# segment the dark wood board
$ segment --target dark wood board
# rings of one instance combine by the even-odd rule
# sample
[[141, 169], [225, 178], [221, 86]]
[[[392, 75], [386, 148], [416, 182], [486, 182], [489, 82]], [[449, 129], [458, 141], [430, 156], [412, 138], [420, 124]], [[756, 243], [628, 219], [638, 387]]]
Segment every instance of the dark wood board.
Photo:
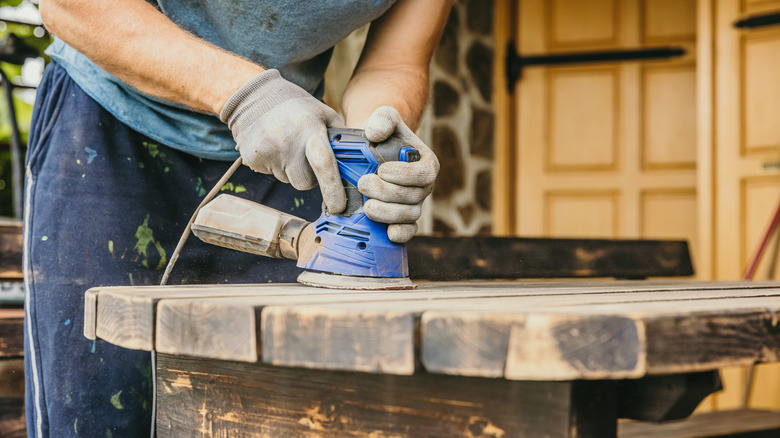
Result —
[[23, 438], [27, 437], [26, 428], [26, 424], [24, 406], [24, 397], [0, 397], [0, 437], [7, 438]]
[[472, 237], [451, 237], [417, 236], [407, 244], [410, 278], [438, 281], [452, 281], [466, 279], [505, 278], [573, 278], [596, 277], [636, 278], [692, 276], [694, 271], [686, 241], [578, 239], [530, 238], [476, 236]]
[[618, 426], [619, 430], [618, 438], [777, 438], [780, 434], [780, 412], [756, 410], [728, 410], [691, 415], [687, 420], [658, 424], [635, 422], [620, 422]]
[[613, 382], [509, 382], [498, 379], [460, 378], [427, 374], [403, 376], [325, 371], [200, 359], [183, 356], [157, 354], [158, 396], [157, 433], [162, 438], [191, 436], [294, 437], [328, 437], [339, 438], [351, 436], [400, 437], [552, 437], [604, 438], [616, 435], [615, 394]]
[[4, 359], [19, 358], [23, 357], [24, 350], [23, 346], [24, 342], [23, 329], [24, 312], [23, 309], [0, 309], [0, 359]]
[[0, 219], [0, 279], [20, 279], [23, 277], [22, 262], [22, 251], [23, 243], [22, 222], [14, 220], [4, 220]]

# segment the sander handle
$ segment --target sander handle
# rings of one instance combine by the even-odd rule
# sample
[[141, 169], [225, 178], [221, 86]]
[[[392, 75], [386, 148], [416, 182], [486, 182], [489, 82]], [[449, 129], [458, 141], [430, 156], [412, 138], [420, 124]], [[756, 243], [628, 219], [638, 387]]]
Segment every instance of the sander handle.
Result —
[[[398, 136], [394, 135], [380, 143], [371, 142], [367, 137], [364, 130], [353, 128], [327, 128], [330, 143], [334, 150], [337, 160], [341, 166], [349, 167], [349, 163], [359, 159], [352, 153], [343, 155], [338, 152], [340, 145], [362, 144], [378, 164], [377, 168], [383, 163], [395, 161], [415, 162], [420, 160], [420, 154], [418, 150], [410, 146]], [[349, 180], [342, 170], [342, 181], [345, 191], [347, 202], [344, 211], [336, 215], [348, 217], [358, 212], [365, 202], [364, 196], [357, 190], [357, 179]], [[322, 211], [326, 211], [324, 204]]]

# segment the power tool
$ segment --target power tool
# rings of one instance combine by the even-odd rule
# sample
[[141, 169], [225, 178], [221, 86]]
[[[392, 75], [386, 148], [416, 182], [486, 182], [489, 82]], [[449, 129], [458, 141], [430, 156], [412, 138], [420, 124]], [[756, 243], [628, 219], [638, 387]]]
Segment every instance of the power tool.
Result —
[[390, 161], [417, 161], [421, 158], [418, 151], [393, 137], [379, 144], [371, 143], [360, 129], [334, 128], [327, 131], [346, 193], [347, 205], [344, 211], [337, 214], [329, 212], [324, 205], [321, 216], [313, 223], [245, 199], [225, 194], [220, 195], [200, 209], [192, 225], [192, 232], [204, 242], [269, 257], [294, 259], [298, 261], [297, 266], [306, 270], [297, 278], [300, 283], [325, 288], [366, 290], [411, 289], [417, 287], [409, 280], [406, 245], [391, 242], [387, 236], [387, 224], [371, 221], [362, 210], [366, 199], [357, 189], [358, 181], [364, 174], [375, 173], [380, 164]]

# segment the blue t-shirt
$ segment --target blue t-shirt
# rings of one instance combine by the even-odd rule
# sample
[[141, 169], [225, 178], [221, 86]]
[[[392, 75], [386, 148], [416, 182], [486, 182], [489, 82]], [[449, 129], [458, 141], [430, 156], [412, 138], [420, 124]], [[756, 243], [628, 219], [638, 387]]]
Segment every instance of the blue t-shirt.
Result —
[[[297, 84], [317, 97], [322, 97], [324, 72], [330, 59], [333, 46], [353, 31], [379, 17], [393, 4], [396, 0], [332, 0], [310, 1], [288, 0], [159, 0], [155, 3], [165, 15], [182, 28], [218, 46], [247, 58], [265, 67], [278, 69], [284, 78]], [[85, 92], [121, 121], [133, 129], [159, 142], [202, 158], [222, 160], [232, 160], [238, 157], [232, 134], [216, 115], [197, 112], [187, 107], [142, 93], [101, 68], [62, 40], [55, 38], [46, 53], [62, 65]]]

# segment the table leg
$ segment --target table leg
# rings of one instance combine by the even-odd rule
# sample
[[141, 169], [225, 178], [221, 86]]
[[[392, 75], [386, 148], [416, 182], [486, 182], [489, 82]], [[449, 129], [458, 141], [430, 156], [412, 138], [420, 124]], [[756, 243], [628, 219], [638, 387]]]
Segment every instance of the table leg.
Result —
[[403, 376], [315, 370], [213, 360], [158, 354], [158, 397], [157, 430], [160, 438], [193, 436], [334, 437], [357, 436], [388, 437], [552, 437], [606, 438], [616, 436], [616, 389], [614, 383], [599, 381], [553, 382], [529, 382], [437, 375], [425, 373]]

